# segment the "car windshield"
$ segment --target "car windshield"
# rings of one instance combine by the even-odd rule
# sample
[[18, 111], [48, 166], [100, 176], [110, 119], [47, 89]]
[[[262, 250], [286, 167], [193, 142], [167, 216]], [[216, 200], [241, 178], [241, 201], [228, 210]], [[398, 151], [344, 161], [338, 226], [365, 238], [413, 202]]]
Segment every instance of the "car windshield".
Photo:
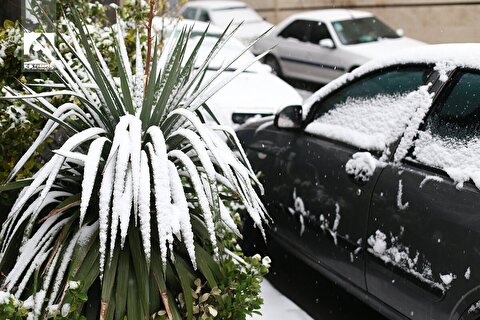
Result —
[[377, 41], [386, 38], [397, 38], [401, 37], [395, 31], [375, 17], [365, 17], [367, 18], [352, 19], [350, 20], [336, 21], [332, 23], [333, 27], [343, 45], [348, 45], [371, 42]]
[[212, 22], [216, 25], [221, 26], [227, 25], [233, 20], [237, 23], [243, 22], [244, 23], [251, 23], [261, 21], [264, 19], [257, 14], [254, 10], [250, 8], [245, 6], [246, 7], [232, 7], [213, 10], [210, 14]]

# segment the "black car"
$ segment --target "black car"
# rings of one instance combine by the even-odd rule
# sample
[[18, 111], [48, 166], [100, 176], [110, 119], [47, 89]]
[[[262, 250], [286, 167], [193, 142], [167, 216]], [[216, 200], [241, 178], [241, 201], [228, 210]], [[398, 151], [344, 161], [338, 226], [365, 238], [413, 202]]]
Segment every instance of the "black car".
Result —
[[274, 222], [268, 233], [268, 240], [280, 244], [283, 249], [297, 256], [391, 319], [480, 319], [480, 44], [426, 46], [382, 60], [373, 61], [323, 87], [302, 106], [289, 106], [274, 117], [241, 127], [237, 132], [255, 170], [259, 172], [265, 187], [264, 202]]

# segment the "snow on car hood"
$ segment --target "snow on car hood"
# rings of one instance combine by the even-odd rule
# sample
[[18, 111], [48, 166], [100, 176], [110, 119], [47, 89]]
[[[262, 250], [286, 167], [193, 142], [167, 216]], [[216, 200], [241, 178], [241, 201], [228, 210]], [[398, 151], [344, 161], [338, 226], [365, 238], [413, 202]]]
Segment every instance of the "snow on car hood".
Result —
[[[298, 105], [302, 103], [302, 99], [295, 89], [273, 74], [264, 72], [260, 73], [248, 72], [243, 72], [212, 96], [207, 102], [209, 106], [219, 119], [219, 121], [230, 124], [232, 113], [247, 113], [270, 114], [275, 114], [278, 109], [290, 105]], [[232, 72], [225, 72], [214, 82], [222, 81], [231, 76]], [[205, 82], [213, 75], [213, 71], [207, 71]]]
[[369, 60], [372, 59], [385, 56], [390, 55], [398, 50], [410, 48], [425, 45], [427, 45], [423, 42], [406, 37], [403, 37], [395, 39], [385, 39], [377, 41], [365, 43], [343, 46], [342, 49], [344, 50], [363, 57]]

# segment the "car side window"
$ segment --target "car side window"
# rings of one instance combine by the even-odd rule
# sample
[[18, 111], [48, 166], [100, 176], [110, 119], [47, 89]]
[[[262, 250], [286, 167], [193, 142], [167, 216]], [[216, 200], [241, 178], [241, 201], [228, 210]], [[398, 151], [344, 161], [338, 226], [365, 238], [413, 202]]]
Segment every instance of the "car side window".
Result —
[[321, 22], [317, 22], [319, 23], [313, 23], [311, 30], [310, 41], [311, 43], [315, 44], [319, 44], [321, 40], [326, 39], [331, 39], [331, 36], [326, 24]]
[[447, 85], [435, 103], [423, 126], [418, 133], [411, 156], [414, 160], [431, 167], [444, 170], [456, 181], [460, 184], [470, 179], [475, 180], [472, 174], [478, 174], [478, 182], [480, 187], [480, 73], [469, 71], [458, 71]]
[[327, 137], [362, 149], [374, 151], [382, 151], [401, 136], [410, 118], [418, 107], [418, 90], [420, 86], [424, 85], [430, 72], [430, 67], [423, 65], [415, 66], [399, 66], [365, 76], [351, 83], [344, 86], [318, 102], [313, 107], [313, 121], [304, 129], [308, 133]]
[[187, 19], [194, 20], [196, 19], [197, 9], [192, 7], [189, 7], [185, 9], [185, 10], [182, 14], [183, 18]]
[[202, 9], [201, 8], [198, 19], [197, 20], [204, 22], [210, 22], [210, 18], [208, 12], [206, 10]]
[[293, 38], [298, 40], [304, 42], [308, 41], [309, 23], [308, 21], [302, 20], [296, 20], [286, 27], [279, 35], [280, 37], [287, 38]]

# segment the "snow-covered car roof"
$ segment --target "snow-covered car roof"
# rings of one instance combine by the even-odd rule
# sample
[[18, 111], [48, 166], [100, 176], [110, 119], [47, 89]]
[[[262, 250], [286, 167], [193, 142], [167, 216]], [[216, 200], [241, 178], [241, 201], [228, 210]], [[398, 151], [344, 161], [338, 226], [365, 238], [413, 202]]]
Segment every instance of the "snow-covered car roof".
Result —
[[240, 1], [191, 1], [193, 2], [189, 2], [184, 6], [187, 7], [200, 7], [205, 9], [214, 10], [222, 9], [235, 8], [240, 8], [248, 6], [244, 3]]
[[343, 75], [323, 87], [306, 100], [303, 106], [303, 113], [305, 118], [308, 114], [311, 107], [315, 102], [337, 89], [348, 81], [350, 81], [372, 71], [395, 65], [418, 64], [434, 64], [439, 71], [451, 70], [457, 67], [480, 69], [480, 61], [479, 57], [480, 51], [480, 43], [465, 43], [463, 44], [449, 44], [429, 45], [416, 47], [403, 50], [389, 56], [372, 60], [351, 72]]
[[360, 18], [369, 17], [373, 16], [373, 14], [369, 12], [363, 11], [352, 10], [342, 9], [326, 9], [324, 10], [309, 11], [296, 14], [289, 17], [289, 20], [305, 19], [317, 21], [327, 22], [345, 20]]

